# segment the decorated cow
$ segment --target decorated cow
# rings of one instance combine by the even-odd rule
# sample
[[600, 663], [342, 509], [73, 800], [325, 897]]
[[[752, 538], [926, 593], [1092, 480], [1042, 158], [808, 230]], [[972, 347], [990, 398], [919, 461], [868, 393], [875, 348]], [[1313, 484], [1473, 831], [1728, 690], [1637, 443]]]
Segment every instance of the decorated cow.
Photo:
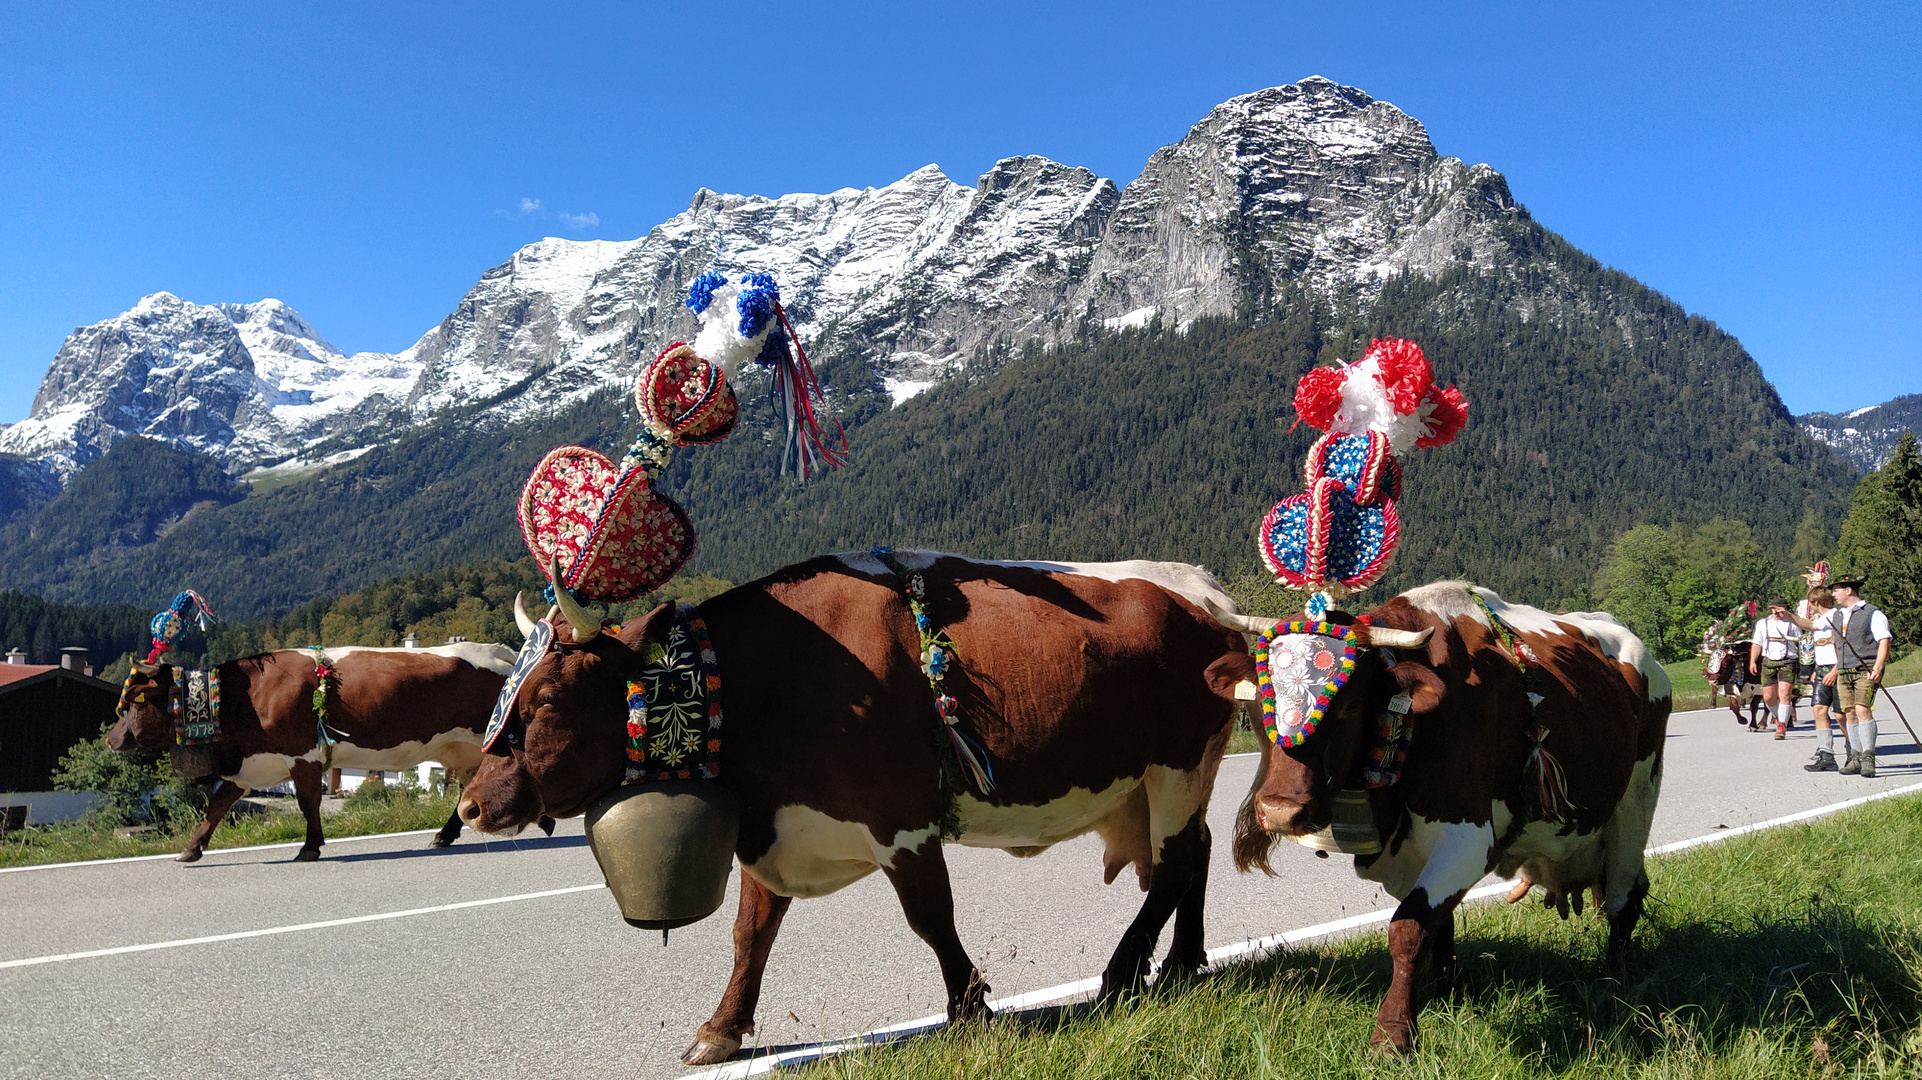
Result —
[[[210, 615], [190, 591], [155, 619], [155, 647], [147, 662], [136, 662], [124, 685], [108, 743], [115, 751], [171, 750], [179, 775], [221, 777], [202, 824], [194, 831], [178, 860], [197, 862], [219, 822], [246, 792], [293, 781], [308, 833], [296, 861], [317, 860], [324, 838], [319, 811], [324, 774], [332, 768], [398, 770], [437, 760], [455, 777], [466, 777], [477, 767], [487, 716], [512, 666], [515, 653], [504, 645], [461, 643], [425, 649], [358, 648], [279, 650], [195, 671], [159, 661], [191, 605]], [[436, 835], [432, 846], [447, 846], [463, 828], [455, 813]]]
[[1484, 874], [1519, 875], [1511, 903], [1538, 886], [1565, 918], [1590, 890], [1610, 923], [1607, 959], [1619, 964], [1648, 890], [1642, 863], [1659, 787], [1671, 691], [1667, 675], [1637, 638], [1606, 614], [1548, 614], [1458, 581], [1414, 589], [1353, 617], [1333, 605], [1380, 578], [1399, 541], [1400, 453], [1450, 442], [1466, 421], [1467, 403], [1453, 387], [1437, 387], [1428, 360], [1412, 341], [1375, 341], [1359, 363], [1310, 371], [1299, 383], [1294, 405], [1301, 419], [1326, 432], [1309, 453], [1305, 493], [1282, 500], [1261, 524], [1259, 551], [1281, 583], [1312, 593], [1301, 616], [1281, 623], [1241, 620], [1255, 634], [1253, 652], [1213, 671], [1260, 705], [1264, 762], [1238, 818], [1234, 846], [1238, 868], [1270, 870], [1269, 852], [1277, 837], [1354, 856], [1356, 871], [1400, 900], [1388, 933], [1394, 973], [1370, 1042], [1398, 1052], [1414, 1045], [1419, 972], [1427, 960], [1444, 979], [1454, 972], [1453, 911]]
[[1411, 590], [1353, 619], [1340, 613], [1282, 624], [1261, 636], [1240, 677], [1258, 682], [1264, 720], [1263, 765], [1236, 825], [1237, 867], [1269, 870], [1269, 848], [1280, 836], [1354, 855], [1357, 875], [1379, 883], [1400, 902], [1388, 931], [1394, 974], [1370, 1041], [1395, 1050], [1409, 1050], [1415, 1037], [1419, 971], [1426, 960], [1444, 981], [1454, 973], [1453, 911], [1484, 874], [1520, 875], [1511, 903], [1539, 885], [1547, 905], [1580, 913], [1588, 890], [1609, 921], [1608, 962], [1619, 964], [1648, 892], [1642, 861], [1659, 790], [1671, 690], [1666, 673], [1633, 634], [1604, 614], [1549, 614], [1463, 583], [1445, 582]]
[[595, 817], [629, 783], [637, 790], [682, 778], [726, 792], [739, 811], [731, 852], [740, 865], [735, 968], [718, 1006], [682, 1059], [690, 1065], [725, 1060], [752, 1030], [764, 966], [790, 900], [827, 895], [878, 869], [890, 879], [910, 925], [936, 952], [954, 1020], [982, 1014], [987, 988], [956, 931], [943, 840], [1030, 856], [1079, 834], [1099, 833], [1109, 882], [1130, 865], [1148, 896], [1104, 970], [1104, 996], [1139, 984], [1163, 924], [1176, 921], [1162, 978], [1180, 977], [1203, 964], [1202, 911], [1210, 841], [1204, 815], [1234, 714], [1233, 681], [1209, 673], [1246, 660], [1246, 642], [1212, 615], [1237, 610], [1203, 570], [1181, 565], [1005, 563], [880, 548], [802, 562], [678, 612], [664, 605], [640, 620], [607, 630], [562, 586], [546, 627], [527, 626], [532, 643], [501, 702], [492, 743], [458, 810], [478, 830], [515, 831], [543, 815]]

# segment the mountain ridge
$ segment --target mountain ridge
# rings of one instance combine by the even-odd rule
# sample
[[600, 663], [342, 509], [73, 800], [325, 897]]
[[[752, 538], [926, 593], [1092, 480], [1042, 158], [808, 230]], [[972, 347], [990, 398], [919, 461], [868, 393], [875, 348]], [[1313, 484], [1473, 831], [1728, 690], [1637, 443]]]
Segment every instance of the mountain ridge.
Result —
[[234, 472], [297, 455], [323, 442], [379, 440], [525, 382], [493, 408], [506, 422], [558, 409], [627, 378], [657, 349], [691, 334], [696, 320], [681, 304], [688, 281], [708, 268], [773, 271], [809, 348], [858, 352], [897, 402], [919, 393], [995, 342], [1065, 341], [1085, 317], [1120, 326], [1232, 313], [1245, 300], [1289, 283], [1371, 296], [1392, 275], [1470, 265], [1492, 273], [1506, 250], [1498, 225], [1526, 218], [1497, 171], [1439, 155], [1420, 121], [1357, 89], [1314, 77], [1230, 99], [1210, 111], [1179, 141], [1155, 152], [1124, 189], [1086, 169], [1034, 155], [1004, 158], [968, 188], [929, 165], [883, 187], [770, 197], [697, 191], [686, 210], [632, 241], [539, 239], [484, 273], [442, 321], [401, 352], [343, 355], [292, 309], [280, 303], [197, 305], [157, 292], [119, 316], [76, 330], [56, 356], [28, 418], [0, 432], [0, 452], [44, 460], [62, 482], [120, 438], [136, 434], [218, 457]]

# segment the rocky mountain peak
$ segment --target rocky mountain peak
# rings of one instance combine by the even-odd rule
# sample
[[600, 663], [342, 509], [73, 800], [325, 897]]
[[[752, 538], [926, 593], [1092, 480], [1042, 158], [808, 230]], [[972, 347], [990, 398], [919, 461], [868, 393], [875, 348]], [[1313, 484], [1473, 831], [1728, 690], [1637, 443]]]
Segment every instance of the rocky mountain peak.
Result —
[[632, 241], [540, 239], [485, 272], [442, 322], [401, 353], [344, 355], [281, 301], [201, 306], [158, 292], [120, 316], [75, 331], [54, 360], [29, 419], [0, 432], [0, 450], [50, 460], [65, 474], [130, 433], [217, 455], [233, 469], [287, 456], [325, 437], [365, 438], [484, 400], [500, 422], [537, 415], [629, 378], [653, 351], [693, 333], [696, 321], [681, 303], [689, 281], [705, 270], [773, 272], [798, 330], [812, 347], [864, 353], [898, 401], [928, 386], [991, 342], [1060, 341], [1088, 316], [1119, 326], [1223, 313], [1283, 282], [1368, 295], [1390, 274], [1498, 265], [1506, 248], [1497, 225], [1523, 213], [1494, 169], [1439, 156], [1419, 121], [1357, 89], [1318, 76], [1234, 98], [1209, 111], [1181, 140], [1156, 152], [1125, 189], [1087, 169], [1032, 155], [1002, 158], [969, 188], [929, 164], [885, 186], [766, 197], [697, 190], [686, 210]]

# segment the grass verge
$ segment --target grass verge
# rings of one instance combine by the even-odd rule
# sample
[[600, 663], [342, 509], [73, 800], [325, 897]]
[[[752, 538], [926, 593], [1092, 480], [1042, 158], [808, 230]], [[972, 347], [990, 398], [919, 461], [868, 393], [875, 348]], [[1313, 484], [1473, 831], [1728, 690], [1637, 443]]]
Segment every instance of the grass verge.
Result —
[[[127, 837], [114, 837], [113, 823], [87, 819], [55, 825], [30, 827], [0, 836], [0, 867], [20, 866], [173, 853], [183, 849], [188, 837], [203, 819], [194, 817], [174, 822], [166, 828]], [[323, 815], [323, 829], [328, 839], [442, 827], [452, 813], [458, 794], [434, 795], [394, 787], [383, 797], [351, 797], [339, 812]], [[303, 841], [306, 834], [305, 820], [297, 810], [231, 815], [219, 825], [208, 846], [209, 850]]]
[[1516, 1077], [1703, 1077], [1917, 1077], [1922, 1072], [1922, 801], [1911, 796], [1653, 861], [1651, 904], [1623, 978], [1608, 977], [1598, 966], [1607, 927], [1594, 913], [1562, 923], [1534, 904], [1477, 903], [1461, 912], [1458, 937], [1461, 977], [1456, 995], [1430, 1000], [1421, 1018], [1421, 1045], [1407, 1058], [1382, 1060], [1366, 1047], [1375, 1007], [1386, 988], [1389, 969], [1384, 933], [1373, 933], [1236, 964], [1185, 989], [1150, 994], [1121, 1008], [1038, 1012], [828, 1059], [799, 1074], [813, 1078], [988, 1077], [1042, 1080], [1108, 1077]]

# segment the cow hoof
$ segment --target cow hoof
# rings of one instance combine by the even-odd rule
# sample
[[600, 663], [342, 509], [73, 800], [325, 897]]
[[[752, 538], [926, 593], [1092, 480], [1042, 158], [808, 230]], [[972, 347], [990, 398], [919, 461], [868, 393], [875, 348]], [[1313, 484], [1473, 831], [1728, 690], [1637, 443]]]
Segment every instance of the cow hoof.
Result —
[[313, 849], [303, 848], [295, 857], [293, 861], [298, 862], [313, 862], [318, 861], [320, 857], [320, 853], [318, 849]]
[[450, 847], [454, 841], [454, 838], [440, 836], [436, 836], [429, 844], [430, 849], [437, 849]]
[[203, 854], [200, 849], [190, 848], [182, 851], [176, 858], [176, 861], [187, 863], [192, 863], [200, 860]]
[[1412, 1026], [1403, 1024], [1378, 1024], [1370, 1038], [1370, 1046], [1380, 1055], [1391, 1056], [1409, 1053], [1413, 1050], [1414, 1038]]
[[682, 1063], [689, 1066], [715, 1065], [724, 1062], [740, 1049], [741, 1043], [739, 1039], [722, 1036], [700, 1036], [681, 1056]]
[[546, 836], [551, 837], [555, 831], [556, 823], [554, 819], [548, 816], [543, 815], [538, 821], [538, 826]]

